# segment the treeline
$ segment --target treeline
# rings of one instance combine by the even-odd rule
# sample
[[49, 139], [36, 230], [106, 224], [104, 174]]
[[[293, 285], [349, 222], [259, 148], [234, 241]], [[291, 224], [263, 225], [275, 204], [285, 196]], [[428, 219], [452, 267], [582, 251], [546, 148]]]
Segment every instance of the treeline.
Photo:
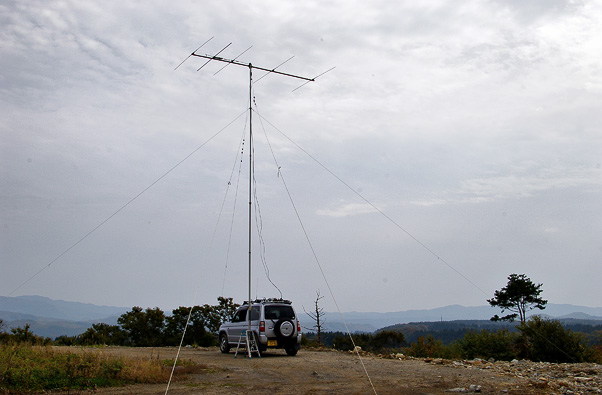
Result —
[[[490, 332], [496, 332], [504, 329], [513, 332], [519, 332], [518, 323], [510, 322], [498, 322], [487, 320], [456, 320], [452, 321], [417, 322], [404, 324], [398, 324], [386, 327], [380, 329], [380, 331], [389, 330], [399, 331], [403, 333], [408, 343], [416, 342], [418, 338], [432, 335], [437, 339], [448, 345], [463, 338], [469, 332], [477, 332], [482, 330], [486, 330]], [[560, 322], [565, 329], [569, 329], [574, 332], [578, 332], [583, 334], [586, 341], [590, 345], [595, 345], [599, 340], [599, 335], [602, 331], [602, 322], [593, 320], [571, 319], [555, 320]]]
[[49, 338], [35, 335], [30, 329], [30, 325], [26, 323], [24, 327], [11, 328], [10, 332], [5, 332], [3, 327], [4, 325], [2, 320], [0, 318], [0, 344], [7, 344], [11, 343], [20, 344], [27, 344], [44, 346], [53, 344], [53, 340]]
[[415, 343], [419, 338], [431, 335], [444, 344], [448, 345], [463, 338], [469, 332], [476, 332], [484, 330], [491, 332], [499, 331], [504, 329], [513, 332], [517, 332], [516, 323], [500, 322], [495, 322], [488, 320], [456, 320], [452, 321], [415, 322], [404, 324], [398, 324], [379, 329], [382, 330], [391, 330], [403, 332], [408, 343]]
[[[304, 334], [304, 346], [331, 347], [340, 350], [352, 350], [355, 345], [366, 351], [376, 353], [402, 353], [408, 356], [455, 359], [472, 359], [476, 358], [501, 360], [524, 359], [561, 363], [591, 362], [602, 363], [602, 327], [579, 324], [575, 326], [587, 332], [574, 331], [557, 321], [535, 316], [523, 324], [494, 328], [466, 330], [455, 323], [444, 332], [444, 323], [430, 323], [439, 331], [431, 329], [426, 325], [399, 326], [394, 329], [410, 329], [408, 337], [403, 330], [384, 329], [373, 334], [369, 333], [353, 334], [353, 343], [348, 335], [341, 332], [321, 332], [322, 343], [318, 345], [316, 333]], [[40, 345], [107, 345], [130, 346], [179, 346], [183, 329], [187, 327], [183, 345], [211, 346], [217, 345], [216, 332], [223, 321], [230, 319], [239, 306], [229, 298], [219, 297], [217, 305], [206, 305], [192, 307], [180, 307], [167, 316], [161, 309], [135, 307], [118, 318], [118, 325], [96, 324], [78, 336], [61, 336], [53, 340], [34, 335], [27, 324], [21, 328], [12, 328], [9, 333], [2, 330], [2, 322], [0, 319], [0, 343], [22, 343]], [[448, 334], [456, 334], [455, 340], [448, 341]], [[442, 331], [447, 335], [439, 337]]]
[[22, 328], [12, 328], [10, 333], [0, 332], [0, 341], [5, 343], [9, 342], [26, 343], [41, 345], [53, 344], [58, 345], [108, 345], [142, 347], [175, 346], [179, 345], [185, 328], [186, 332], [182, 345], [212, 346], [217, 344], [217, 339], [215, 334], [223, 321], [230, 319], [240, 305], [233, 303], [232, 298], [218, 297], [216, 305], [193, 306], [191, 314], [191, 307], [180, 307], [173, 310], [171, 315], [166, 315], [159, 307], [149, 308], [133, 307], [131, 311], [122, 314], [117, 321], [119, 325], [111, 325], [104, 323], [95, 323], [83, 333], [76, 336], [58, 336], [54, 341], [34, 335], [29, 329], [29, 324]]
[[[564, 327], [561, 322], [534, 316], [524, 324], [515, 326], [513, 331], [508, 328], [494, 330], [486, 329], [465, 331], [462, 337], [446, 344], [436, 336], [437, 332], [425, 334], [417, 337], [414, 341], [408, 341], [402, 332], [389, 329], [380, 331], [374, 334], [353, 334], [353, 344], [348, 335], [341, 332], [321, 332], [322, 345], [341, 350], [353, 350], [353, 345], [361, 347], [365, 351], [380, 353], [402, 353], [407, 356], [427, 358], [472, 359], [476, 358], [502, 360], [525, 359], [548, 362], [563, 363], [593, 362], [602, 364], [602, 329], [587, 333], [575, 332]], [[307, 333], [307, 345], [317, 346], [316, 333]], [[457, 331], [465, 330], [457, 327], [450, 330]]]

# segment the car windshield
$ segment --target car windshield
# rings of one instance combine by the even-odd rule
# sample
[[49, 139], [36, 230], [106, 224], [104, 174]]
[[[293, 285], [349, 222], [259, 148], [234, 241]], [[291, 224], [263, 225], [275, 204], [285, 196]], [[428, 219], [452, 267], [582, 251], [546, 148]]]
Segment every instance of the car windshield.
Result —
[[295, 319], [294, 309], [290, 306], [282, 306], [276, 305], [274, 306], [265, 306], [265, 318], [270, 320], [289, 319]]

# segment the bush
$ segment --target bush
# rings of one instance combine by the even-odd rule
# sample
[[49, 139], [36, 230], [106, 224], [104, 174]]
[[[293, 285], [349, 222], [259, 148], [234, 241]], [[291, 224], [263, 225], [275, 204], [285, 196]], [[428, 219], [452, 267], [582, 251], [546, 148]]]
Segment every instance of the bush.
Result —
[[481, 358], [486, 359], [493, 358], [497, 360], [511, 360], [517, 357], [518, 355], [515, 345], [519, 334], [512, 333], [506, 329], [498, 331], [492, 332], [485, 330], [478, 332], [473, 331], [467, 332], [463, 338], [457, 342], [458, 349], [462, 358], [468, 359]]
[[333, 348], [344, 351], [349, 351], [354, 349], [354, 345], [358, 346], [367, 351], [369, 345], [372, 338], [371, 334], [362, 333], [352, 335], [353, 342], [349, 336], [344, 334], [336, 336], [333, 340]]
[[538, 316], [534, 316], [528, 321], [519, 327], [521, 334], [519, 341], [522, 342], [524, 357], [534, 361], [539, 361], [563, 363], [591, 362], [595, 361], [595, 353], [593, 348], [587, 346], [584, 335], [580, 333], [576, 333], [563, 328], [562, 324], [558, 321], [545, 319]]
[[402, 332], [389, 330], [385, 330], [376, 333], [373, 337], [371, 341], [371, 347], [375, 352], [392, 351], [401, 349], [406, 343], [405, 338]]
[[381, 331], [374, 335], [365, 333], [352, 335], [353, 343], [349, 336], [343, 334], [336, 336], [333, 340], [333, 347], [338, 350], [349, 351], [354, 349], [354, 345], [360, 347], [365, 351], [376, 353], [388, 352], [398, 350], [406, 344], [403, 333], [396, 331]]
[[[32, 345], [48, 345], [52, 344], [52, 340], [50, 338], [46, 338], [39, 336], [35, 335], [30, 329], [30, 324], [26, 324], [22, 327], [10, 328], [10, 334], [5, 332], [0, 332], [0, 344], [24, 343]], [[0, 325], [0, 330], [2, 329]]]
[[441, 341], [436, 339], [431, 334], [419, 337], [415, 343], [411, 343], [409, 349], [408, 347], [405, 351], [407, 355], [414, 357], [427, 358], [425, 357], [434, 358], [434, 357], [441, 358], [450, 358], [454, 357], [454, 351], [453, 347], [447, 347], [443, 345]]
[[[109, 325], [105, 323], [95, 323], [82, 334], [78, 336], [77, 343], [83, 345], [123, 345], [126, 343], [128, 334], [118, 326], [114, 325]], [[61, 339], [61, 343], [68, 343], [68, 339]], [[72, 344], [64, 344], [68, 346]]]

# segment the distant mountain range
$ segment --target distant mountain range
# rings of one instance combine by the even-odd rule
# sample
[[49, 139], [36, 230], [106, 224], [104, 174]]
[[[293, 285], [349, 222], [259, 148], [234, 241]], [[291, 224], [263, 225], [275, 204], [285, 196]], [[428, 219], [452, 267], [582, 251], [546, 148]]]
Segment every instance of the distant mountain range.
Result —
[[95, 320], [111, 316], [120, 315], [131, 309], [126, 307], [100, 306], [93, 304], [55, 300], [40, 296], [32, 296], [4, 297], [0, 296], [0, 311], [5, 311], [24, 314], [28, 314], [40, 317], [51, 318], [62, 320], [81, 321]]
[[[358, 331], [371, 332], [387, 326], [416, 322], [452, 321], [459, 320], [488, 320], [500, 310], [489, 306], [477, 306], [469, 307], [458, 305], [452, 305], [438, 308], [425, 310], [412, 310], [384, 313], [362, 312], [351, 312], [341, 313], [351, 332]], [[602, 307], [589, 307], [564, 304], [548, 304], [545, 310], [535, 310], [530, 313], [559, 319], [572, 318], [598, 321], [602, 321]], [[325, 322], [326, 331], [345, 331], [345, 327], [338, 313], [328, 313], [324, 316]], [[302, 318], [302, 322], [306, 328], [311, 328], [315, 323], [308, 317]]]
[[[33, 332], [40, 336], [55, 338], [62, 335], [71, 336], [81, 334], [94, 323], [101, 322], [113, 325], [117, 323], [117, 318], [124, 313], [131, 310], [131, 307], [102, 306], [83, 303], [49, 299], [45, 297], [37, 296], [0, 297], [0, 318], [4, 323], [4, 330], [29, 324]], [[487, 320], [499, 311], [489, 306], [480, 306], [468, 307], [457, 305], [453, 305], [434, 309], [414, 310], [384, 313], [364, 312], [353, 312], [341, 313], [351, 332], [371, 332], [388, 326], [413, 322], [424, 322], [466, 320]], [[535, 314], [539, 312], [547, 316], [560, 319], [569, 318], [602, 322], [602, 307], [589, 307], [564, 304], [548, 304], [544, 311], [535, 310]], [[324, 315], [324, 331], [346, 331], [345, 326], [341, 320], [339, 313], [331, 312]], [[304, 313], [300, 313], [301, 322], [306, 331], [310, 331], [314, 324], [313, 320]]]
[[45, 297], [36, 296], [0, 297], [0, 318], [3, 322], [5, 330], [16, 327], [22, 327], [27, 323], [36, 335], [53, 338], [63, 335], [74, 336], [82, 333], [94, 323], [101, 322], [113, 325], [117, 323], [117, 318], [132, 308], [109, 306], [99, 306], [91, 304], [50, 299]]

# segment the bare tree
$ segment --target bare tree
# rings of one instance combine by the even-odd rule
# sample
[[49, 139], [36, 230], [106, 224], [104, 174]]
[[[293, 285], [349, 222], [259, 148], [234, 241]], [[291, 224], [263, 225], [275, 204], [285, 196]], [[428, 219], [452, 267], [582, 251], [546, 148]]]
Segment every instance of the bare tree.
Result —
[[306, 314], [312, 318], [315, 322], [315, 325], [313, 325], [312, 329], [315, 329], [317, 333], [317, 340], [319, 344], [322, 344], [321, 337], [322, 331], [324, 328], [324, 323], [325, 321], [323, 317], [326, 313], [324, 312], [322, 307], [319, 307], [319, 301], [325, 297], [320, 295], [319, 289], [317, 292], [317, 296], [314, 303], [315, 304], [315, 308], [313, 312], [307, 312], [303, 306], [303, 308]]

